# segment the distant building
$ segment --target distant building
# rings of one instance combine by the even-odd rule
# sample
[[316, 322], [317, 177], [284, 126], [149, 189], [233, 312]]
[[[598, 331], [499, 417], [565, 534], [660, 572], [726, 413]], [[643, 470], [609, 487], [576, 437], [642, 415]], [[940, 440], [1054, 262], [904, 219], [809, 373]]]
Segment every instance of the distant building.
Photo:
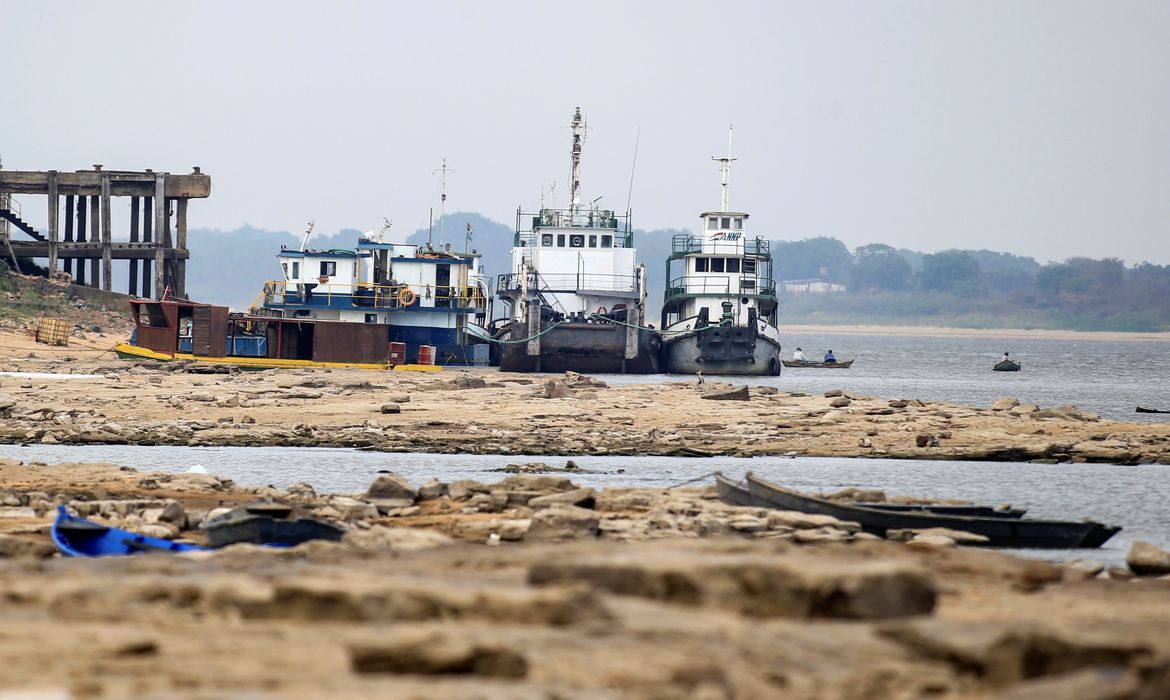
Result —
[[811, 294], [845, 292], [847, 289], [845, 285], [828, 282], [820, 279], [801, 279], [799, 280], [785, 280], [781, 282], [783, 291], [790, 294]]

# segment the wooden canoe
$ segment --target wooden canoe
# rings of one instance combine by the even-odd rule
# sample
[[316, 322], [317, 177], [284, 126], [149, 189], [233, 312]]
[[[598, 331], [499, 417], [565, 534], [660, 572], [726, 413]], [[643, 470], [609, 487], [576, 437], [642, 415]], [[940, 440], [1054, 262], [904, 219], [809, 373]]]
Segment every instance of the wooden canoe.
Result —
[[800, 362], [802, 361], [786, 359], [782, 360], [783, 366], [791, 368], [827, 368], [848, 369], [852, 364], [854, 359], [832, 363], [808, 361]]
[[1122, 528], [1089, 521], [1080, 522], [978, 517], [924, 513], [890, 512], [868, 507], [836, 503], [783, 488], [748, 473], [745, 477], [747, 487], [752, 499], [780, 509], [832, 516], [844, 521], [856, 522], [866, 531], [884, 537], [887, 531], [893, 529], [911, 529], [946, 528], [979, 534], [988, 538], [987, 547], [1068, 549], [1075, 548], [1098, 548]]
[[1021, 364], [1011, 360], [1006, 360], [996, 363], [993, 367], [993, 371], [1001, 371], [1014, 372], [1021, 371]]
[[[846, 504], [890, 512], [911, 512], [1014, 519], [1022, 518], [1026, 514], [1026, 510], [1007, 507], [998, 507], [975, 505], [954, 505], [923, 503], [890, 503], [852, 502]], [[737, 505], [761, 507], [770, 507], [766, 503], [752, 499], [751, 495], [744, 482], [734, 482], [721, 474], [716, 474], [717, 489], [720, 500], [731, 505]]]

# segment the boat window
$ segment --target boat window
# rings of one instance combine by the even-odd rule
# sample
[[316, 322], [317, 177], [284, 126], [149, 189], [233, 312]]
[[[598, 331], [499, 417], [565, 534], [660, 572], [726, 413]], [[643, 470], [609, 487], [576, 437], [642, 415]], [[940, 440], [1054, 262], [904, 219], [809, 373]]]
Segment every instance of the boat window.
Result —
[[743, 217], [736, 217], [734, 220], [734, 224], [733, 228], [736, 230], [742, 230], [743, 226]]
[[708, 258], [702, 257], [698, 257], [694, 259], [696, 272], [704, 272], [708, 271]]
[[542, 246], [553, 246], [553, 234], [543, 234], [541, 240]]
[[716, 230], [718, 227], [718, 220], [716, 216], [708, 218], [707, 226], [708, 230]]
[[730, 217], [722, 217], [721, 222], [721, 228], [726, 229], [730, 229]]
[[366, 313], [364, 315], [365, 319], [365, 323], [377, 323], [377, 313]]
[[565, 234], [557, 234], [557, 247], [565, 247]]
[[590, 248], [597, 248], [598, 239], [597, 235], [591, 234], [588, 238], [588, 244]]
[[570, 247], [576, 248], [580, 248], [584, 247], [584, 235], [576, 234], [570, 236]]
[[711, 258], [710, 269], [711, 272], [724, 272], [724, 258], [717, 258]]
[[756, 274], [756, 261], [753, 259], [745, 259], [743, 262], [743, 272], [746, 274]]
[[292, 264], [292, 275], [291, 279], [295, 280], [299, 279], [300, 275], [300, 265], [299, 261], [294, 261]]
[[288, 263], [281, 263], [284, 279], [289, 279], [288, 275], [289, 271], [288, 267]]
[[601, 247], [606, 248], [612, 247], [613, 239], [613, 235], [601, 235]]
[[328, 276], [333, 277], [336, 273], [336, 261], [321, 261], [320, 266], [320, 276]]
[[740, 259], [736, 258], [728, 258], [726, 262], [726, 272], [731, 273], [738, 273], [740, 270]]

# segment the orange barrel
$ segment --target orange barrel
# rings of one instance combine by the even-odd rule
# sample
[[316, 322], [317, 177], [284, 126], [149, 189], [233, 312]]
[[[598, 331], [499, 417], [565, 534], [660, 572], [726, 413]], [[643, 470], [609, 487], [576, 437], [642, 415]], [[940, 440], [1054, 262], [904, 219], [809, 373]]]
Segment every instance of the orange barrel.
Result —
[[406, 344], [401, 342], [389, 342], [389, 360], [391, 364], [406, 364]]
[[435, 358], [435, 346], [429, 345], [420, 345], [418, 363], [422, 365], [433, 365]]

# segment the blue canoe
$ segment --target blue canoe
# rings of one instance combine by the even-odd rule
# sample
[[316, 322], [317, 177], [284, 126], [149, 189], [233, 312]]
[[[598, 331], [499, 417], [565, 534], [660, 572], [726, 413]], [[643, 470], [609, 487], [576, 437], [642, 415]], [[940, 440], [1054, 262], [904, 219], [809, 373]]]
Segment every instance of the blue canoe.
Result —
[[104, 525], [70, 515], [62, 504], [51, 529], [51, 537], [60, 552], [67, 556], [84, 557], [133, 554], [145, 552], [174, 552], [204, 550], [208, 548], [192, 544], [182, 543], [142, 535]]

